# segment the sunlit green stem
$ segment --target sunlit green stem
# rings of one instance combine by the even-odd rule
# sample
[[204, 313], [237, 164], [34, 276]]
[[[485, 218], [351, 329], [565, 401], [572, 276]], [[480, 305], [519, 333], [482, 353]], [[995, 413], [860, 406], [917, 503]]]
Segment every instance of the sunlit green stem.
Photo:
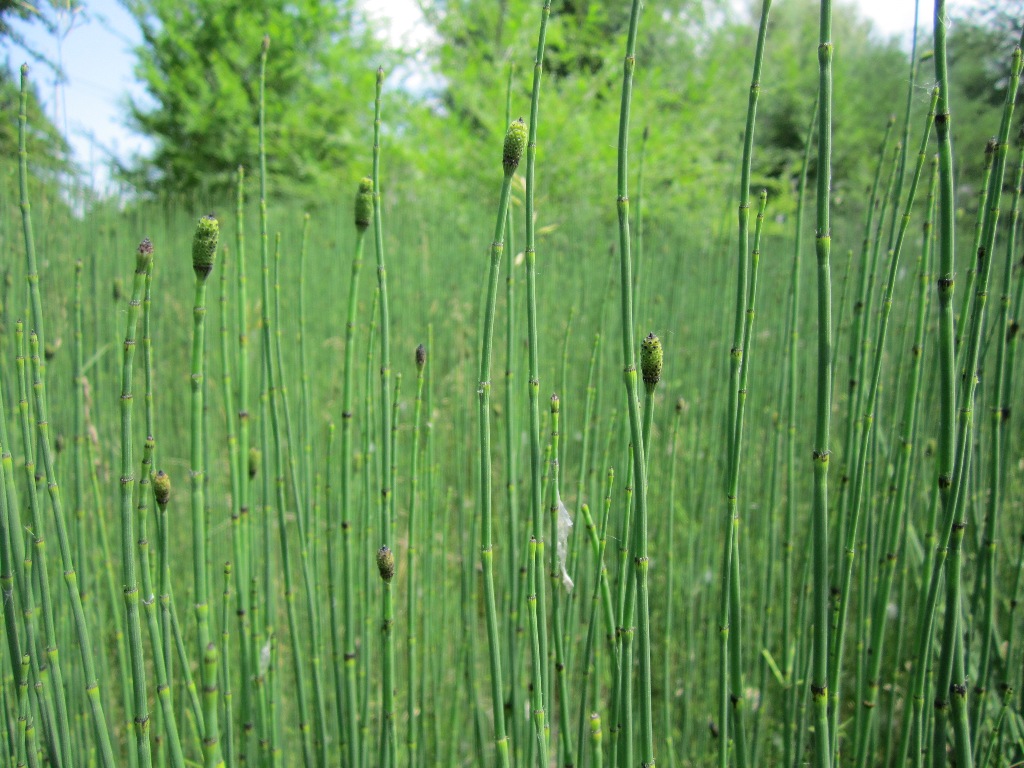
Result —
[[818, 301], [817, 324], [818, 339], [816, 424], [813, 451], [813, 474], [814, 482], [812, 528], [814, 570], [812, 608], [813, 639], [811, 689], [814, 705], [814, 763], [817, 768], [829, 768], [831, 762], [828, 715], [827, 643], [828, 635], [828, 485], [832, 348], [830, 252], [831, 248], [830, 201], [832, 127], [832, 66], [833, 46], [831, 42], [832, 14], [831, 0], [821, 0], [818, 53], [819, 83], [816, 248]]

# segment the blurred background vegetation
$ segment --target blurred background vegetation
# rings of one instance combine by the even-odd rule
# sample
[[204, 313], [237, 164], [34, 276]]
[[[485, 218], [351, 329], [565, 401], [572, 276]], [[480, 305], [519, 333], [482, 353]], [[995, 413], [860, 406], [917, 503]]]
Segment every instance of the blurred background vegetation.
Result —
[[[145, 87], [147, 99], [126, 104], [125, 121], [154, 144], [148, 156], [111, 161], [129, 201], [167, 197], [201, 207], [229, 199], [237, 166], [255, 167], [257, 149], [258, 55], [264, 32], [273, 40], [268, 69], [268, 162], [273, 194], [305, 207], [332, 202], [369, 169], [373, 62], [396, 74], [386, 107], [387, 181], [392, 199], [429, 192], [430, 199], [474, 199], [489, 192], [499, 168], [492, 157], [501, 137], [508, 69], [515, 67], [514, 112], [526, 114], [539, 1], [527, 0], [420, 0], [429, 33], [421, 50], [390, 48], [355, 0], [121, 0], [141, 32], [134, 71]], [[645, 211], [654, 223], [721, 209], [732, 194], [748, 88], [747, 59], [755, 38], [757, 2], [742, 7], [724, 0], [665, 0], [647, 9], [638, 52], [633, 147], [639, 151], [641, 132], [647, 127]], [[613, 176], [598, 171], [613, 166], [622, 47], [629, 9], [611, 0], [554, 0], [549, 28], [539, 146], [539, 193], [565, 211], [600, 206], [614, 199]], [[910, 72], [909, 51], [876, 30], [849, 1], [836, 7], [836, 26], [842, 33], [835, 62], [834, 198], [840, 216], [846, 201], [864, 197], [891, 105], [900, 105]], [[769, 190], [777, 218], [792, 210], [805, 129], [812, 107], [816, 29], [815, 0], [785, 0], [774, 7], [763, 78], [752, 186]], [[955, 141], [962, 178], [978, 178], [984, 145], [1004, 97], [1006, 62], [1024, 13], [1024, 0], [989, 0], [952, 24]], [[41, 177], [58, 186], [81, 188], [81, 172], [71, 163], [67, 144], [33, 98], [30, 155]], [[56, 35], [66, 34], [89, 3], [57, 2], [33, 6], [11, 0], [0, 0], [0, 43], [24, 43], [11, 21], [44, 25]], [[10, 62], [0, 70], [0, 162], [11, 163], [17, 154], [17, 72]], [[917, 91], [918, 110], [925, 109], [932, 67], [925, 66]], [[920, 27], [930, 29], [930, 3], [922, 3]], [[926, 55], [931, 44], [923, 32], [918, 52]], [[61, 66], [28, 48], [30, 54], [53, 68]], [[419, 77], [407, 77], [414, 56]]]

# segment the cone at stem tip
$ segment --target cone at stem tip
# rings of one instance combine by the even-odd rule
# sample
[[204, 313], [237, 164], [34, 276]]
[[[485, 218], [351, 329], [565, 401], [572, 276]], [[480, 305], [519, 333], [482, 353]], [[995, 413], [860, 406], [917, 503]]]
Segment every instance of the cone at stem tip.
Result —
[[393, 553], [387, 545], [383, 545], [377, 552], [377, 566], [382, 580], [388, 583], [391, 581], [395, 573], [395, 562]]
[[416, 349], [415, 354], [415, 359], [417, 370], [422, 371], [426, 363], [427, 357], [427, 352], [425, 347], [423, 344], [419, 344]]
[[156, 503], [162, 508], [168, 504], [171, 491], [171, 482], [170, 477], [164, 470], [160, 470], [152, 477], [152, 485]]
[[152, 259], [153, 247], [149, 237], [142, 239], [137, 249], [136, 272], [144, 272], [148, 267]]
[[358, 231], [363, 232], [368, 228], [372, 219], [374, 203], [373, 198], [373, 181], [370, 177], [365, 177], [360, 181], [355, 203], [355, 224]]
[[660, 381], [663, 363], [663, 349], [659, 338], [652, 332], [645, 337], [641, 343], [640, 355], [641, 371], [644, 383], [648, 387], [655, 387]]
[[219, 224], [217, 220], [211, 213], [200, 218], [197, 224], [193, 240], [192, 251], [193, 268], [198, 279], [204, 280], [212, 270], [216, 253], [219, 235]]
[[527, 126], [521, 117], [509, 125], [505, 136], [502, 161], [505, 174], [510, 175], [516, 170], [521, 158], [527, 142]]

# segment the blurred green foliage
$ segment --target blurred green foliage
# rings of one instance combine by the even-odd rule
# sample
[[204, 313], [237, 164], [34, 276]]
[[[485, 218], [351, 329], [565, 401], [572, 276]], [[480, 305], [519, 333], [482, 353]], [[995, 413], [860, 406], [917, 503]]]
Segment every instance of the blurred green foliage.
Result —
[[157, 142], [152, 158], [140, 158], [120, 170], [141, 189], [204, 196], [230, 189], [238, 165], [255, 168], [258, 148], [259, 63], [263, 35], [272, 39], [267, 68], [267, 169], [279, 194], [308, 198], [334, 185], [339, 170], [370, 154], [363, 132], [367, 102], [372, 96], [375, 65], [391, 63], [365, 19], [351, 2], [251, 0], [127, 0], [126, 5], [138, 23], [144, 40], [137, 50], [136, 73], [146, 87], [148, 99], [131, 103], [131, 118], [136, 128]]
[[[387, 70], [384, 134], [387, 192], [464, 199], [487, 194], [501, 172], [500, 149], [509, 67], [514, 69], [513, 114], [527, 116], [541, 0], [425, 0], [420, 5], [431, 32], [418, 49], [395, 49], [355, 1], [123, 0], [143, 32], [136, 70], [148, 96], [130, 105], [131, 123], [155, 142], [154, 154], [122, 162], [118, 174], [140, 192], [201, 203], [229, 197], [237, 167], [243, 164], [255, 184], [259, 54], [263, 34], [271, 35], [267, 77], [267, 144], [270, 187], [277, 196], [308, 205], [331, 199], [369, 170], [374, 69]], [[641, 131], [648, 128], [644, 205], [652, 221], [724, 214], [736, 197], [737, 168], [760, 0], [739, 9], [723, 0], [668, 0], [645, 10], [637, 53], [632, 145], [637, 152]], [[628, 16], [626, 7], [608, 0], [553, 0], [544, 67], [538, 149], [538, 195], [566, 210], [615, 204], [614, 177], [603, 171], [614, 166], [622, 47]], [[851, 222], [874, 170], [876, 148], [891, 112], [896, 112], [900, 136], [906, 83], [911, 74], [906, 42], [881, 35], [852, 2], [836, 4], [833, 193], [837, 210], [850, 205]], [[776, 219], [791, 213], [816, 80], [817, 0], [777, 0], [772, 9], [758, 111], [751, 187], [768, 189]], [[956, 157], [964, 178], [977, 178], [985, 139], [996, 130], [1010, 48], [1017, 39], [1024, 0], [992, 0], [951, 23]], [[38, 109], [31, 119], [41, 139], [33, 158], [56, 158], [67, 149]], [[923, 62], [915, 91], [912, 133], [916, 135], [931, 85], [931, 65]], [[8, 110], [0, 134], [3, 149], [16, 146], [16, 113]], [[930, 3], [921, 2], [919, 54], [929, 51]], [[10, 104], [10, 75], [4, 74], [0, 94]], [[960, 205], [971, 208], [972, 192], [967, 187]]]
[[[28, 118], [28, 132], [26, 140], [32, 174], [36, 180], [46, 183], [59, 184], [67, 180], [73, 171], [69, 158], [68, 144], [56, 127], [41, 108], [35, 84], [30, 80], [27, 100]], [[0, 67], [0, 114], [4, 115], [0, 123], [0, 174], [5, 175], [16, 172], [18, 160], [19, 142], [20, 74], [13, 73], [9, 67]]]

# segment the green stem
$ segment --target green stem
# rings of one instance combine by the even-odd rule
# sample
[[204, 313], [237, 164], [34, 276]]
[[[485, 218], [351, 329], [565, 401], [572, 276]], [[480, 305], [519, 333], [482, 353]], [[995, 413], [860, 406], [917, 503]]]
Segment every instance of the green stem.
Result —
[[132, 668], [134, 724], [139, 765], [147, 768], [152, 763], [149, 739], [149, 715], [146, 690], [146, 666], [142, 647], [141, 626], [138, 609], [139, 591], [136, 574], [133, 505], [133, 491], [135, 484], [133, 472], [132, 410], [133, 394], [133, 370], [139, 314], [147, 274], [152, 258], [152, 244], [146, 239], [138, 246], [132, 296], [129, 302], [123, 354], [121, 405], [121, 479], [122, 576], [126, 619]]
[[509, 765], [509, 753], [504, 714], [504, 702], [499, 634], [493, 575], [491, 446], [490, 423], [491, 357], [495, 309], [511, 181], [522, 153], [526, 130], [520, 119], [511, 124], [506, 135], [503, 156], [504, 171], [493, 238], [490, 249], [490, 262], [481, 343], [479, 376], [477, 389], [480, 449], [479, 463], [481, 522], [481, 564], [483, 571], [485, 611], [489, 653], [490, 657], [494, 735], [498, 764], [504, 768]]
[[[168, 500], [169, 480], [162, 472], [158, 473], [151, 482], [148, 472], [152, 465], [153, 441], [147, 438], [145, 449], [137, 512], [138, 520], [138, 538], [137, 545], [139, 550], [143, 608], [146, 615], [153, 655], [153, 665], [156, 681], [157, 698], [163, 718], [163, 727], [166, 736], [171, 765], [175, 768], [186, 768], [177, 725], [177, 718], [171, 695], [171, 683], [165, 661], [164, 643], [156, 610], [156, 598], [152, 586], [149, 554], [150, 546], [147, 530], [148, 501], [149, 495], [147, 486], [152, 484], [157, 504], [163, 514]], [[163, 490], [165, 480], [167, 491]]]
[[37, 431], [62, 561], [64, 579], [71, 602], [74, 623], [82, 660], [86, 690], [99, 749], [100, 764], [106, 768], [114, 768], [115, 763], [97, 678], [90, 634], [77, 582], [63, 508], [49, 436], [49, 425], [45, 410], [46, 393], [39, 356], [39, 340], [33, 332], [30, 336], [31, 363], [37, 422]]
[[[877, 332], [870, 378], [863, 409], [860, 445], [853, 473], [854, 482], [851, 490], [841, 586], [838, 601], [838, 617], [834, 635], [832, 639], [829, 678], [831, 685], [830, 732], [837, 741], [840, 703], [839, 694], [846, 626], [853, 572], [856, 542], [867, 468], [870, 439], [873, 429], [883, 356], [902, 246], [908, 229], [917, 188], [925, 163], [930, 133], [939, 93], [934, 91], [905, 208], [893, 250], [889, 253], [889, 269]], [[880, 628], [885, 625], [876, 621], [874, 626]], [[837, 760], [838, 750], [834, 748], [833, 753]], [[871, 678], [877, 677], [877, 668]]]
[[252, 679], [255, 672], [250, 664], [254, 654], [250, 641], [253, 629], [251, 618], [250, 584], [252, 580], [251, 547], [252, 532], [250, 514], [250, 502], [252, 475], [249, 470], [250, 447], [248, 318], [246, 257], [244, 233], [244, 169], [240, 166], [238, 170], [238, 186], [236, 212], [237, 314], [237, 380], [238, 458], [239, 489], [237, 509], [239, 517], [238, 534], [242, 545], [241, 549], [242, 557], [235, 564], [239, 627], [244, 674], [241, 689], [242, 700], [241, 707], [243, 734], [239, 747], [239, 763], [246, 763], [254, 730], [255, 705]]
[[633, 540], [638, 615], [640, 678], [640, 719], [641, 765], [647, 768], [655, 764], [653, 731], [651, 649], [648, 576], [649, 562], [647, 548], [647, 470], [637, 394], [632, 296], [632, 267], [630, 251], [628, 180], [628, 135], [637, 34], [641, 5], [640, 0], [633, 0], [624, 60], [618, 133], [617, 168], [617, 203], [619, 231], [622, 348], [623, 354], [623, 372], [633, 451], [633, 471], [636, 484], [635, 504], [636, 512]]
[[419, 623], [417, 607], [422, 594], [417, 578], [416, 561], [418, 550], [417, 526], [418, 522], [420, 432], [423, 405], [424, 370], [427, 359], [426, 350], [421, 344], [416, 351], [417, 378], [413, 425], [413, 435], [410, 453], [410, 487], [408, 525], [407, 568], [408, 572], [407, 589], [407, 744], [410, 766], [418, 766], [421, 746], [418, 741], [420, 713], [422, 706], [417, 685], [419, 679], [418, 664]]
[[897, 549], [900, 527], [905, 525], [905, 510], [909, 489], [909, 479], [912, 462], [924, 340], [927, 315], [927, 287], [930, 276], [931, 221], [937, 178], [933, 161], [923, 227], [923, 250], [919, 265], [920, 289], [911, 356], [912, 360], [909, 378], [904, 384], [904, 399], [898, 460], [891, 506], [888, 515], [890, 528], [885, 535], [886, 550], [875, 598], [868, 654], [870, 660], [867, 676], [868, 690], [857, 720], [856, 764], [862, 768], [869, 763], [870, 731], [879, 692], [886, 615], [898, 558]]
[[817, 98], [806, 131], [804, 154], [801, 169], [794, 228], [794, 247], [789, 314], [790, 335], [787, 352], [789, 388], [787, 399], [786, 517], [783, 550], [783, 592], [785, 603], [782, 619], [782, 645], [785, 661], [786, 703], [783, 727], [783, 766], [791, 766], [793, 761], [793, 737], [799, 687], [796, 683], [795, 676], [797, 660], [795, 654], [792, 619], [793, 579], [793, 555], [796, 544], [796, 453], [799, 352], [800, 264], [802, 260], [803, 222], [807, 180], [807, 171], [810, 159], [814, 127], [817, 117]]
[[831, 42], [832, 11], [831, 0], [821, 0], [818, 54], [819, 68], [819, 101], [816, 240], [818, 298], [818, 354], [816, 426], [813, 450], [813, 472], [814, 484], [812, 524], [814, 571], [814, 589], [812, 615], [813, 637], [811, 689], [814, 703], [815, 743], [814, 755], [816, 768], [829, 768], [831, 762], [828, 715], [827, 643], [828, 637], [828, 492], [829, 444], [831, 404], [830, 400], [832, 351], [830, 252], [831, 248], [830, 203], [832, 125], [832, 66], [833, 46]]
[[[372, 191], [368, 189], [365, 182], [360, 187], [356, 211], [356, 241], [349, 284], [348, 311], [345, 334], [345, 362], [342, 401], [342, 431], [341, 462], [343, 477], [341, 492], [341, 524], [343, 540], [344, 622], [344, 695], [340, 689], [337, 696], [338, 728], [347, 746], [347, 765], [354, 768], [359, 765], [361, 734], [359, 728], [356, 680], [357, 666], [355, 596], [356, 563], [353, 551], [353, 521], [354, 503], [352, 487], [355, 345], [355, 326], [358, 309], [358, 280], [362, 264], [365, 236], [369, 223], [365, 208], [373, 205]], [[329, 577], [333, 580], [335, 557], [328, 557]], [[336, 601], [331, 599], [332, 626], [339, 626], [334, 614]], [[337, 644], [337, 632], [332, 634], [332, 641]], [[334, 671], [338, 673], [337, 652]]]
[[551, 536], [555, 543], [551, 552], [550, 578], [552, 583], [552, 618], [556, 685], [558, 690], [560, 750], [562, 765], [575, 766], [575, 760], [569, 719], [568, 688], [566, 677], [565, 624], [563, 601], [559, 586], [563, 587], [567, 592], [573, 587], [567, 571], [568, 529], [573, 523], [567, 519], [563, 520], [562, 515], [568, 518], [568, 513], [561, 501], [559, 487], [560, 474], [559, 451], [559, 418], [560, 402], [557, 395], [551, 395], [551, 459], [550, 504]]
[[[391, 374], [390, 353], [390, 322], [382, 226], [380, 170], [381, 114], [381, 95], [384, 77], [383, 67], [377, 69], [374, 108], [374, 131], [372, 171], [374, 202], [374, 228], [380, 308], [380, 381], [381, 401], [380, 405], [381, 427], [381, 490], [380, 497], [382, 524], [381, 538], [382, 546], [388, 546], [392, 541], [394, 476], [392, 472], [391, 443], [392, 395], [390, 385]], [[386, 703], [393, 696], [393, 649], [389, 605], [391, 598], [390, 582], [385, 582], [383, 604], [385, 628], [384, 636], [384, 655], [383, 696]], [[381, 764], [383, 768], [394, 765], [397, 760], [397, 739], [393, 717], [385, 716], [383, 740], [388, 744], [388, 761]], [[393, 709], [385, 704], [385, 710]]]
[[[533, 650], [534, 659], [532, 684], [536, 701], [543, 702], [549, 688], [546, 662], [547, 656], [547, 632], [545, 623], [534, 626], [533, 618], [546, 616], [546, 597], [545, 580], [537, 576], [544, 571], [544, 542], [542, 518], [543, 498], [542, 480], [543, 466], [541, 442], [539, 393], [540, 389], [539, 345], [537, 323], [536, 268], [535, 162], [536, 158], [540, 92], [546, 43], [547, 26], [551, 11], [551, 0], [543, 0], [534, 65], [526, 152], [525, 191], [525, 254], [527, 286], [529, 427], [531, 474], [531, 549], [534, 556], [529, 565], [529, 610], [533, 612], [531, 616], [531, 633], [539, 646]], [[543, 766], [547, 766], [547, 739], [543, 705], [538, 709], [535, 703], [534, 723], [539, 729], [536, 734], [539, 746], [537, 754]]]
[[[271, 302], [268, 231], [267, 218], [265, 152], [260, 152], [260, 220], [262, 287], [262, 327], [265, 374], [269, 398], [269, 409], [274, 450], [276, 498], [279, 539], [289, 633], [293, 640], [293, 661], [299, 717], [298, 729], [301, 737], [305, 768], [312, 768], [316, 763], [311, 737], [306, 693], [307, 683], [303, 657], [302, 635], [297, 619], [291, 570], [286, 511], [284, 452], [282, 436], [279, 371], [275, 371], [270, 313]], [[260, 145], [265, 129], [265, 72], [269, 38], [265, 37], [261, 55], [260, 98]], [[275, 765], [278, 759], [276, 752], [280, 747], [280, 740], [273, 735], [271, 750]], [[204, 655], [204, 670], [216, 664], [216, 655], [209, 659]], [[275, 645], [277, 637], [268, 631], [271, 646]], [[271, 715], [272, 729], [276, 728], [276, 711]], [[273, 612], [268, 605], [268, 622], [273, 622]], [[276, 697], [271, 689], [270, 700], [272, 708]], [[271, 572], [271, 564], [268, 558], [267, 569]], [[268, 600], [272, 590], [267, 589]]]

